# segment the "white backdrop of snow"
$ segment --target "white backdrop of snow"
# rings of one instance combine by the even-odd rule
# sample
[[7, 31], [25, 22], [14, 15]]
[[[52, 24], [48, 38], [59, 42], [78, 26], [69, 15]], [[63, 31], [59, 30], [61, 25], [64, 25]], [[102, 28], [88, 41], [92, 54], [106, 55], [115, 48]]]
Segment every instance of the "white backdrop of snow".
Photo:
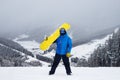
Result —
[[[72, 72], [73, 72], [72, 76], [67, 76], [65, 72], [65, 70], [63, 66], [57, 68], [56, 73], [55, 75], [49, 76], [48, 73], [50, 69], [50, 67], [45, 67], [46, 66], [42, 67], [33, 67], [35, 68], [29, 67], [30, 68], [26, 67], [22, 68], [18, 67], [14, 68], [13, 67], [7, 68], [9, 67], [5, 68], [0, 68], [0, 79], [3, 80], [120, 80], [120, 75], [119, 77], [120, 72], [120, 68], [108, 68], [106, 67], [107, 68], [102, 67], [104, 68], [89, 68], [85, 67], [87, 68], [76, 67], [72, 67]], [[104, 44], [107, 39], [108, 41], [108, 39], [110, 35], [107, 36], [102, 39], [92, 40], [92, 41], [73, 48], [71, 54], [73, 54], [73, 57], [79, 57], [86, 56], [84, 57], [88, 58], [90, 54], [95, 50], [93, 49], [96, 49], [99, 44]], [[39, 43], [38, 43], [35, 41], [19, 41], [15, 39], [14, 41], [18, 43], [24, 47], [25, 48], [32, 52], [34, 52], [33, 48], [39, 48]], [[44, 55], [48, 56], [51, 56], [55, 54], [55, 52], [53, 51], [47, 54]], [[36, 54], [42, 51], [40, 51], [40, 50], [36, 50]]]
[[72, 72], [74, 73], [70, 76], [68, 76], [66, 75], [64, 67], [58, 67], [56, 71], [55, 75], [53, 75], [49, 76], [48, 73], [50, 69], [50, 67], [24, 67], [25, 68], [21, 67], [13, 67], [15, 68], [11, 67], [3, 68], [1, 66], [0, 71], [0, 79], [3, 80], [120, 80], [120, 68], [88, 68], [72, 67]]
[[93, 40], [85, 44], [83, 44], [79, 46], [73, 48], [71, 54], [74, 56], [72, 57], [77, 57], [82, 58], [83, 57], [87, 59], [89, 59], [87, 58], [91, 55], [89, 54], [92, 54], [95, 49], [101, 44], [102, 45], [104, 45], [106, 40], [108, 40], [110, 35], [107, 35], [107, 36], [101, 39], [99, 39]]
[[[108, 41], [108, 39], [110, 35], [107, 35], [107, 36], [101, 39], [99, 39], [93, 40], [87, 43], [77, 46], [72, 48], [71, 54], [74, 55], [70, 58], [75, 57], [82, 58], [84, 55], [84, 58], [88, 59], [88, 58], [93, 51], [95, 51], [93, 50], [97, 48], [99, 44], [104, 44], [107, 39]], [[14, 39], [13, 41], [17, 42], [18, 43], [22, 46], [29, 51], [33, 53], [34, 56], [38, 55], [37, 54], [51, 58], [53, 58], [55, 54], [55, 51], [53, 50], [50, 52], [46, 54], [43, 54], [43, 51], [39, 49], [39, 47], [40, 43], [37, 42], [33, 40], [34, 41], [22, 41], [18, 39], [22, 39], [28, 37], [28, 35], [24, 35], [26, 34], [19, 36], [19, 37]], [[29, 56], [28, 59], [29, 60], [25, 60], [28, 62], [33, 61], [37, 61], [35, 60], [39, 61], [35, 56], [34, 58]], [[43, 61], [40, 61], [42, 63], [43, 66], [47, 66], [50, 65], [50, 64]], [[61, 62], [59, 66], [62, 66], [62, 64]]]
[[[71, 57], [76, 57], [80, 58], [84, 57], [84, 58], [88, 59], [88, 58], [99, 45], [100, 43], [101, 45], [105, 43], [106, 40], [108, 40], [110, 35], [113, 35], [111, 34], [109, 35], [108, 35], [105, 37], [101, 39], [99, 39], [93, 40], [87, 43], [77, 46], [72, 48], [71, 54], [74, 55]], [[12, 41], [14, 41], [18, 43], [29, 51], [31, 51], [34, 55], [39, 54], [44, 52], [39, 49], [39, 47], [40, 43], [39, 43], [35, 41], [19, 41], [19, 39], [25, 38], [27, 37], [24, 37], [29, 35], [25, 35], [25, 36], [17, 38]], [[51, 51], [53, 52], [50, 52], [46, 54], [43, 55], [43, 54], [40, 55], [46, 56], [52, 58], [53, 58], [54, 54], [55, 56], [55, 51]], [[117, 30], [116, 28], [115, 32]]]

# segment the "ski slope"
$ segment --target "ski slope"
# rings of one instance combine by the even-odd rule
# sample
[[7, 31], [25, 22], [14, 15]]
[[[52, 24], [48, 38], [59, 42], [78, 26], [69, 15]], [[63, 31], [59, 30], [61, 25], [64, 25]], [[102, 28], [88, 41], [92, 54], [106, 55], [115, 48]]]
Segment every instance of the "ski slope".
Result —
[[104, 45], [106, 40], [108, 40], [110, 35], [112, 34], [108, 35], [101, 39], [96, 39], [84, 44], [77, 46], [73, 48], [72, 47], [72, 52], [71, 52], [74, 58], [75, 57], [84, 58], [88, 59], [90, 55], [91, 54], [92, 54], [95, 49], [98, 49], [96, 48], [100, 45]]
[[41, 61], [37, 59], [36, 60], [36, 55], [44, 52], [40, 50], [39, 47], [39, 43], [33, 40], [34, 41], [21, 41], [21, 39], [24, 39], [29, 37], [29, 35], [23, 34], [21, 35], [20, 35], [13, 40], [15, 42], [16, 42], [29, 51], [33, 53], [34, 57], [28, 56], [28, 60], [25, 61], [27, 62], [36, 61], [40, 61], [41, 64], [42, 62], [42, 66], [48, 66], [49, 64], [43, 61]]
[[25, 68], [21, 67], [13, 67], [15, 68], [11, 67], [3, 68], [1, 66], [0, 71], [0, 80], [120, 80], [120, 68], [84, 68], [76, 67], [72, 67], [72, 72], [74, 73], [70, 76], [68, 76], [66, 75], [64, 67], [58, 67], [55, 74], [50, 76], [49, 77], [48, 73], [50, 69], [50, 67], [24, 67]]
[[[104, 38], [92, 40], [90, 42], [77, 46], [72, 48], [71, 54], [74, 55], [71, 57], [75, 58], [75, 57], [88, 59], [90, 55], [91, 54], [92, 54], [95, 49], [99, 46], [99, 44], [103, 45], [104, 44], [106, 40], [108, 40], [110, 35], [113, 35], [111, 34], [108, 35], [104, 37]], [[40, 50], [39, 47], [40, 44], [38, 42], [34, 41], [19, 41], [19, 40], [27, 37], [29, 36], [24, 34], [22, 35], [21, 35], [17, 38], [12, 41], [14, 41], [18, 43], [29, 51], [31, 51], [34, 55], [39, 54], [43, 55], [44, 56], [51, 58], [53, 58], [54, 54], [55, 56], [55, 51], [48, 52], [47, 54], [40, 54], [43, 53], [44, 52]], [[117, 31], [117, 30], [118, 29], [114, 30]]]
[[[105, 43], [109, 38], [109, 37], [113, 35], [113, 33], [109, 34], [106, 36], [100, 39], [91, 40], [90, 42], [77, 46], [73, 48], [72, 47], [72, 52], [71, 52], [74, 58], [75, 57], [76, 57], [88, 59], [90, 55], [91, 54], [92, 54], [95, 49], [98, 49], [96, 48], [100, 45], [104, 45]], [[120, 28], [116, 28], [114, 31], [114, 33], [117, 33], [119, 29]]]
[[[90, 57], [89, 56], [94, 50], [95, 49], [97, 48], [99, 44], [104, 44], [106, 40], [108, 40], [110, 35], [112, 34], [108, 35], [101, 39], [96, 39], [84, 44], [77, 46], [72, 48], [72, 52], [70, 53], [74, 56], [72, 57], [77, 57], [82, 58], [84, 56], [86, 58]], [[18, 43], [29, 51], [30, 51], [35, 54], [37, 54], [44, 53], [39, 49], [39, 45], [40, 45], [38, 42], [34, 41], [19, 41], [19, 39], [26, 38], [27, 34], [26, 37], [24, 33], [23, 35], [19, 35], [21, 36], [13, 40], [14, 41]], [[55, 52], [53, 51], [49, 53], [44, 55], [45, 56], [49, 57], [54, 56]]]
[[[0, 46], [3, 46], [12, 50], [16, 52], [20, 53], [20, 55], [25, 56], [25, 53], [22, 52], [16, 49], [14, 49], [5, 45], [0, 43]], [[28, 59], [24, 61], [26, 62], [37, 61], [41, 62], [43, 61], [39, 61], [39, 60], [28, 55], [26, 56]], [[45, 65], [47, 64], [42, 64]]]

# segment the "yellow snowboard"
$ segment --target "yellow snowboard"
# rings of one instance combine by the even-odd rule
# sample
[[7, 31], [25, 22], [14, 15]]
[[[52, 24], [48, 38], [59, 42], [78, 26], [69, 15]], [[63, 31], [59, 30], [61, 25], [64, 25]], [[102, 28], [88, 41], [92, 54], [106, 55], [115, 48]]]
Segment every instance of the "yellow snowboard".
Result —
[[67, 32], [68, 29], [70, 29], [70, 24], [66, 23], [63, 24], [51, 35], [44, 40], [40, 43], [40, 49], [44, 51], [48, 50], [49, 48], [53, 43], [60, 35], [60, 31], [59, 33], [60, 28], [64, 28]]

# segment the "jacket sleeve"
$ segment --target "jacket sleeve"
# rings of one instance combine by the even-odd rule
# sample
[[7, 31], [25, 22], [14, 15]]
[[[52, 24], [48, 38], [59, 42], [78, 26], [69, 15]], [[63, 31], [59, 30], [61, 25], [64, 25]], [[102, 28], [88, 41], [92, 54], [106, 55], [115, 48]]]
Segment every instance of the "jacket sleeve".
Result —
[[71, 53], [72, 45], [72, 41], [70, 37], [68, 40], [67, 51], [67, 53]]

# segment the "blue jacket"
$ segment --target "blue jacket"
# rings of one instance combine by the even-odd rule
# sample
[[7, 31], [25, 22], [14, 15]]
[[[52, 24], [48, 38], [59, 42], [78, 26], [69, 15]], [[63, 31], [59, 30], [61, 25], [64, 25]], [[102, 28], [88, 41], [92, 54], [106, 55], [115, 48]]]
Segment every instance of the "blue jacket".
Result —
[[66, 55], [66, 53], [70, 53], [72, 48], [72, 41], [70, 37], [66, 34], [62, 36], [61, 36], [55, 41], [57, 45], [56, 52], [56, 54], [62, 55]]

